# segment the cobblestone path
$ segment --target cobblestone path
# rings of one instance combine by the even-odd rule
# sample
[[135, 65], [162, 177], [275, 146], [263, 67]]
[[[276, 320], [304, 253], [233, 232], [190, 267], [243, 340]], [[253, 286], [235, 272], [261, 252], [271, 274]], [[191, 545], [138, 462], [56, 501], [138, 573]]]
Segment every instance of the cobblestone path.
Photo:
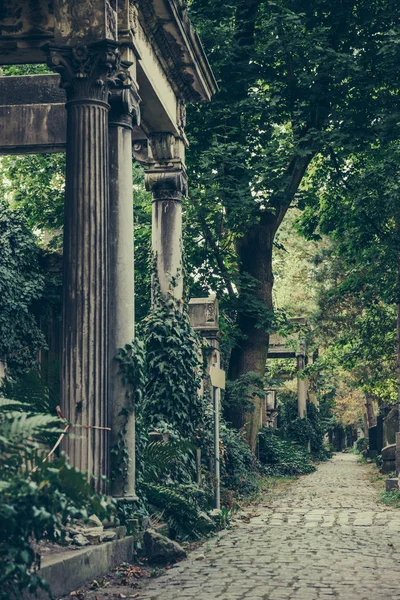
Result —
[[150, 581], [140, 592], [139, 600], [307, 600], [337, 598], [344, 600], [400, 600], [400, 511], [377, 503], [378, 493], [369, 481], [369, 468], [358, 463], [354, 455], [340, 453], [332, 460], [319, 466], [316, 472], [300, 479], [270, 503], [261, 503], [248, 523], [242, 522], [232, 529], [225, 531], [192, 553], [188, 559], [158, 578]]

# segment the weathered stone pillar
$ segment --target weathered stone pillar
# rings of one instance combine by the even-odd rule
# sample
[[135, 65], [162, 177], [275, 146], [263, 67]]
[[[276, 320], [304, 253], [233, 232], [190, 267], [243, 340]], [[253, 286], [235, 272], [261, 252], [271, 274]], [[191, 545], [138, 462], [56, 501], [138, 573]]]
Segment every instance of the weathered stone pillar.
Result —
[[182, 298], [183, 294], [182, 251], [182, 197], [187, 191], [187, 178], [185, 168], [181, 159], [175, 157], [176, 141], [173, 135], [166, 133], [154, 133], [149, 136], [149, 147], [154, 162], [146, 171], [146, 188], [152, 192], [153, 199], [152, 218], [152, 249], [155, 262], [156, 275], [160, 288], [161, 293], [166, 294], [171, 293], [179, 302]]
[[299, 418], [305, 418], [307, 415], [307, 389], [308, 387], [307, 382], [307, 378], [300, 377], [301, 372], [305, 369], [305, 354], [296, 353], [297, 363], [297, 369], [298, 373], [297, 378], [298, 409], [298, 414]]
[[109, 403], [111, 462], [111, 493], [115, 498], [135, 498], [135, 421], [134, 406], [128, 406], [127, 389], [122, 381], [118, 362], [114, 359], [119, 349], [134, 339], [134, 263], [133, 212], [132, 149], [132, 116], [139, 125], [139, 97], [135, 84], [128, 78], [124, 88], [114, 90], [110, 98], [111, 108], [109, 115], [110, 194], [110, 217], [109, 221], [110, 243], [110, 325], [109, 329], [110, 373], [110, 399]]
[[61, 381], [61, 409], [67, 419], [82, 428], [73, 429], [74, 437], [67, 437], [65, 448], [74, 466], [89, 474], [97, 491], [105, 488], [101, 475], [109, 476], [108, 387], [109, 355], [108, 325], [109, 287], [109, 184], [108, 139], [109, 83], [115, 75], [119, 59], [117, 44], [112, 42], [102, 42], [89, 45], [79, 44], [73, 47], [48, 48], [51, 67], [60, 73], [62, 84], [67, 93], [66, 195], [64, 228], [63, 343]]

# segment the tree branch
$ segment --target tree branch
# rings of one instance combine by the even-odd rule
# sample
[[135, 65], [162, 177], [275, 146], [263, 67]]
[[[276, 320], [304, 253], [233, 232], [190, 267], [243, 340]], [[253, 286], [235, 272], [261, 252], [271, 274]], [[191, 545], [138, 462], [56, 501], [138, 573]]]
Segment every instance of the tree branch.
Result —
[[216, 262], [227, 289], [230, 297], [236, 298], [236, 294], [233, 288], [232, 284], [230, 280], [230, 275], [221, 255], [217, 244], [215, 240], [211, 230], [205, 218], [198, 211], [198, 216], [203, 232], [205, 238], [213, 252]]

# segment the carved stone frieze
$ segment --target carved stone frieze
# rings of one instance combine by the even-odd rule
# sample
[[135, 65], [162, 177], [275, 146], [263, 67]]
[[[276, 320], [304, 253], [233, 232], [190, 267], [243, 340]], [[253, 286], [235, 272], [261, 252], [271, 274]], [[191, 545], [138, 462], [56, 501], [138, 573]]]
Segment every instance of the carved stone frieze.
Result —
[[117, 26], [117, 0], [92, 0], [88, 2], [80, 0], [54, 0], [54, 6], [56, 26], [56, 40], [64, 41], [73, 44], [80, 40], [86, 43], [105, 40], [116, 41], [118, 33]]
[[[201, 98], [199, 93], [194, 89], [193, 82], [193, 77], [187, 70], [186, 53], [184, 48], [168, 30], [164, 28], [154, 10], [153, 3], [149, 0], [144, 0], [140, 4], [139, 20], [158, 57], [166, 72], [167, 77], [173, 86], [176, 94], [183, 94], [187, 102], [198, 102]], [[130, 1], [134, 5], [136, 2]]]
[[118, 85], [118, 74], [121, 70], [120, 52], [116, 43], [105, 42], [91, 45], [78, 44], [72, 48], [47, 46], [48, 63], [50, 67], [61, 75], [61, 86], [65, 88], [68, 100], [95, 100], [108, 103], [109, 89]]
[[54, 16], [52, 4], [45, 0], [37, 0], [29, 2], [25, 0], [3, 0], [0, 4], [0, 38], [24, 38], [30, 36], [46, 37], [53, 34], [54, 27]]
[[182, 138], [185, 134], [184, 132], [186, 125], [186, 104], [183, 99], [179, 99], [177, 103], [177, 121], [180, 132], [182, 136]]

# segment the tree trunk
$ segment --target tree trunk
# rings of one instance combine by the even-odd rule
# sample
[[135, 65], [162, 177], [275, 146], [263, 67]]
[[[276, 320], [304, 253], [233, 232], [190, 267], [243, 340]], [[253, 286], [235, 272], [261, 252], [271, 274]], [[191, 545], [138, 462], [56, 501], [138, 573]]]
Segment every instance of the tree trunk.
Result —
[[367, 396], [365, 404], [366, 408], [367, 421], [368, 425], [369, 428], [374, 426], [376, 424], [375, 419], [374, 411], [372, 402], [373, 402], [371, 397]]
[[[276, 229], [276, 223], [274, 218], [264, 214], [260, 221], [249, 228], [245, 235], [237, 242], [237, 251], [241, 267], [241, 273], [251, 277], [249, 287], [240, 286], [239, 295], [239, 301], [238, 324], [243, 337], [239, 344], [232, 350], [229, 369], [229, 378], [235, 380], [251, 371], [262, 377], [264, 376], [269, 340], [269, 335], [266, 322], [272, 312], [272, 291], [273, 285], [272, 258], [273, 242]], [[261, 398], [252, 394], [255, 390], [250, 387], [248, 399], [255, 409], [250, 412], [244, 410], [233, 417], [234, 425], [239, 427], [245, 425], [249, 444], [253, 452], [255, 452], [258, 432], [261, 426]]]

